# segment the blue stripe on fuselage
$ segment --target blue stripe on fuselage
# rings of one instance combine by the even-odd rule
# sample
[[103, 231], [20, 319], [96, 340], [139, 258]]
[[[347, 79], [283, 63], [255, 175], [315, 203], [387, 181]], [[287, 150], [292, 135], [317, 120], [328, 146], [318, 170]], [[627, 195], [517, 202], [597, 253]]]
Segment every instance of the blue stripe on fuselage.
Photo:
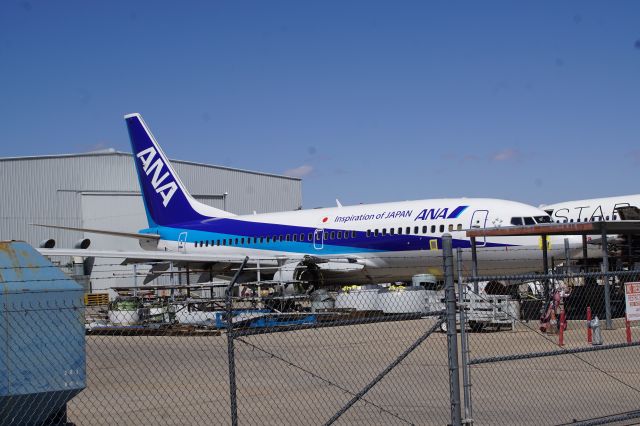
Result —
[[[325, 236], [322, 249], [315, 249], [313, 241], [309, 241], [308, 236], [315, 233], [316, 228], [266, 223], [244, 221], [227, 218], [221, 218], [199, 222], [186, 223], [173, 226], [164, 226], [148, 231], [158, 232], [163, 239], [177, 241], [181, 233], [187, 232], [187, 243], [193, 244], [201, 241], [234, 240], [229, 246], [266, 250], [299, 253], [330, 254], [343, 254], [386, 251], [393, 252], [421, 250], [430, 250], [430, 241], [438, 240], [438, 248], [442, 247], [440, 236], [399, 234], [374, 237], [367, 237], [364, 231], [355, 231], [355, 237], [351, 237], [354, 231], [341, 229], [323, 228]], [[466, 239], [453, 239], [453, 248], [470, 248], [470, 241]], [[305, 241], [285, 241], [286, 235], [303, 234]], [[332, 231], [336, 237], [338, 232], [348, 232], [348, 238], [330, 238]], [[493, 247], [510, 246], [510, 244], [486, 243], [485, 247]], [[245, 238], [245, 244], [240, 244], [241, 238]], [[258, 238], [258, 242], [253, 242], [254, 238]], [[259, 238], [265, 238], [261, 244]], [[239, 243], [234, 243], [237, 237]], [[277, 242], [272, 239], [275, 235]], [[282, 235], [284, 240], [279, 241]]]

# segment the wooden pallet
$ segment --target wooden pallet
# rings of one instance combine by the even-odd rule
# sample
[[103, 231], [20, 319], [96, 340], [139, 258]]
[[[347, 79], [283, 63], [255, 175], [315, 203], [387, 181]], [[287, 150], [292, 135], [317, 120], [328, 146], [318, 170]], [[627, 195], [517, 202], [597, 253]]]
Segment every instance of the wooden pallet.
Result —
[[84, 299], [86, 307], [87, 306], [107, 305], [109, 302], [109, 297], [108, 293], [86, 293]]

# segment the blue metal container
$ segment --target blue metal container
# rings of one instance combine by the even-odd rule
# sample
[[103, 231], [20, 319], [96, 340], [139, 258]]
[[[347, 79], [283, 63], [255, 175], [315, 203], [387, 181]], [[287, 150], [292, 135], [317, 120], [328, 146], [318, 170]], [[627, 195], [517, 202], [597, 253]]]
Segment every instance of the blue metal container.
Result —
[[66, 403], [86, 387], [84, 309], [82, 287], [72, 280], [25, 242], [0, 242], [0, 424], [47, 424], [64, 423], [66, 419]]

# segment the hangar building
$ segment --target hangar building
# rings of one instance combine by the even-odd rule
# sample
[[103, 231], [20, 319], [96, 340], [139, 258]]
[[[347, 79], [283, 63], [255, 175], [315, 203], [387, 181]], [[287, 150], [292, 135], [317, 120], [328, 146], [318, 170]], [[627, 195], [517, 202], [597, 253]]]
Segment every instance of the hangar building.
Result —
[[[91, 248], [110, 250], [140, 250], [137, 240], [78, 232], [35, 227], [33, 223], [136, 232], [148, 225], [131, 154], [109, 150], [80, 154], [6, 158], [0, 159], [0, 185], [1, 191], [0, 240], [20, 239], [38, 247], [41, 241], [51, 238], [55, 239], [57, 247], [71, 248], [81, 238], [91, 238]], [[178, 160], [172, 160], [173, 166], [190, 193], [199, 201], [237, 214], [245, 214], [295, 210], [302, 206], [301, 180], [297, 178]], [[104, 288], [108, 283], [98, 286]]]

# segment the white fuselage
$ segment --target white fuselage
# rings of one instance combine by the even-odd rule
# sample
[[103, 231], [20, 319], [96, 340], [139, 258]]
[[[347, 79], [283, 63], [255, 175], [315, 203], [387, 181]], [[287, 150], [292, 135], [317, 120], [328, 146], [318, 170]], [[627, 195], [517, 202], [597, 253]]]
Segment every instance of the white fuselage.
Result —
[[[413, 275], [426, 272], [442, 276], [442, 236], [447, 233], [452, 236], [454, 249], [462, 249], [464, 275], [470, 274], [471, 266], [470, 240], [466, 235], [466, 229], [509, 226], [513, 217], [526, 218], [549, 218], [544, 211], [521, 203], [492, 199], [460, 199], [425, 200], [341, 207], [212, 219], [196, 226], [189, 225], [159, 229], [162, 239], [158, 248], [196, 254], [211, 253], [217, 255], [280, 256], [285, 261], [297, 261], [306, 255], [325, 259], [326, 263], [319, 264], [326, 281], [339, 280], [344, 283], [403, 281], [410, 280]], [[513, 274], [542, 270], [542, 254], [540, 237], [517, 237], [477, 238], [479, 274]], [[554, 236], [551, 240], [549, 257], [563, 254], [563, 238]], [[575, 244], [579, 244], [579, 238], [574, 238]]]
[[548, 213], [549, 213], [555, 223], [567, 223], [610, 220], [620, 220], [620, 215], [616, 212], [616, 208], [632, 206], [640, 207], [640, 194], [631, 195], [599, 198], [562, 202], [540, 207]]

